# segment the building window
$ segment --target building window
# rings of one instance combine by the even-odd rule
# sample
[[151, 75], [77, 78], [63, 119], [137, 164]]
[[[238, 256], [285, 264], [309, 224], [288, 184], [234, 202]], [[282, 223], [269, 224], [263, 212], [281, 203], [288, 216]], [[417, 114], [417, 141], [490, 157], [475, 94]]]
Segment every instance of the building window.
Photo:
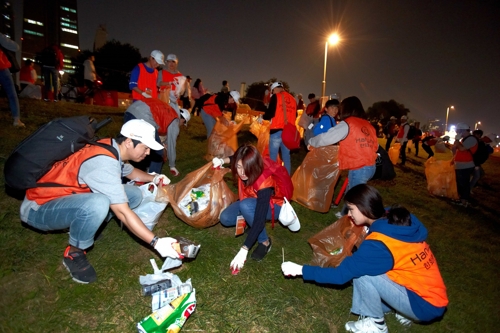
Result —
[[44, 36], [44, 34], [42, 33], [37, 32], [25, 29], [24, 28], [24, 32], [27, 34], [38, 36]]
[[71, 44], [61, 43], [61, 46], [74, 49], [79, 49], [79, 47]]
[[61, 20], [67, 22], [73, 23], [77, 23], [76, 20], [72, 20], [64, 17], [61, 17]]
[[75, 30], [65, 28], [61, 28], [62, 31], [74, 34], [78, 34], [79, 33]]
[[64, 7], [63, 6], [59, 7], [64, 11], [67, 11], [72, 13], [76, 13], [76, 10], [68, 7]]
[[70, 28], [77, 29], [77, 27], [78, 26], [67, 23], [61, 22], [61, 26], [62, 26]]
[[28, 23], [40, 26], [44, 26], [45, 25], [41, 22], [25, 18], [24, 21]]

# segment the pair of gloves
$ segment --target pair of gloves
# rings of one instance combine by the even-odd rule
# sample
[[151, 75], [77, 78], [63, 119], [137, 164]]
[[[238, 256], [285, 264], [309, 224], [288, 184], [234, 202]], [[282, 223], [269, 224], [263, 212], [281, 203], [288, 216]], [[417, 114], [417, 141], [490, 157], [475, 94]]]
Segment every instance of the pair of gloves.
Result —
[[157, 185], [158, 186], [160, 186], [160, 184], [164, 185], [168, 185], [171, 182], [169, 178], [163, 174], [156, 174], [153, 179], [153, 183]]
[[[282, 263], [281, 267], [282, 271], [285, 276], [302, 276], [302, 266], [289, 261], [286, 262]], [[237, 254], [231, 262], [230, 267], [233, 271], [239, 271], [243, 267], [247, 257], [248, 253], [248, 249], [241, 248]]]
[[179, 242], [175, 239], [170, 237], [166, 237], [162, 238], [159, 238], [154, 246], [154, 249], [158, 251], [159, 254], [163, 257], [168, 257], [176, 259], [181, 259], [179, 253], [174, 249], [173, 245]]
[[152, 98], [152, 96], [146, 92], [144, 90], [141, 95], [146, 98]]

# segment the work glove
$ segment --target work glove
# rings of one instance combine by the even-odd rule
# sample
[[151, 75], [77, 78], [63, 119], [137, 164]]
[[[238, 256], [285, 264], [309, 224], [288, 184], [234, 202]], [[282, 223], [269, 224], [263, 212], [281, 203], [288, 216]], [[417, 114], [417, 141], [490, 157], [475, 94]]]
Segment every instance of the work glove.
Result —
[[283, 262], [281, 266], [282, 271], [285, 276], [301, 276], [302, 274], [302, 270], [303, 266], [301, 265], [299, 265], [289, 261], [285, 262]]
[[224, 162], [224, 160], [222, 158], [214, 157], [212, 161], [213, 165], [214, 170], [215, 169], [223, 166]]
[[158, 174], [154, 176], [153, 182], [158, 186], [160, 186], [160, 184], [164, 185], [168, 185], [171, 182], [169, 178], [163, 174]]
[[169, 237], [165, 237], [163, 238], [159, 238], [156, 243], [154, 247], [162, 257], [168, 257], [176, 259], [180, 257], [178, 252], [173, 248], [173, 244], [177, 243], [177, 240], [173, 238]]
[[260, 124], [264, 123], [263, 122], [263, 120], [262, 115], [259, 115], [256, 121]]
[[142, 91], [142, 96], [144, 96], [146, 98], [152, 98], [152, 96], [148, 94], [148, 93], [144, 91], [143, 93]]
[[231, 263], [230, 266], [232, 270], [239, 270], [243, 267], [247, 257], [248, 251], [247, 249], [241, 248], [238, 253], [234, 258]]

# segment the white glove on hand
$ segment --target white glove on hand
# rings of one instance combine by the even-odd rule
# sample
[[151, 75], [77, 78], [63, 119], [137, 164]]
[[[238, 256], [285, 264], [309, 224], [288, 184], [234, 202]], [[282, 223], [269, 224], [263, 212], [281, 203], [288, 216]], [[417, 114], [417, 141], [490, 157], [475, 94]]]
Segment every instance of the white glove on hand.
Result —
[[224, 163], [224, 160], [221, 158], [214, 157], [212, 161], [213, 165], [214, 170], [215, 169], [219, 167], [222, 167]]
[[299, 265], [289, 261], [282, 263], [281, 267], [282, 271], [285, 276], [301, 276], [302, 274], [302, 270], [303, 266], [301, 265]]
[[155, 176], [153, 180], [153, 184], [154, 183], [159, 186], [160, 185], [160, 181], [163, 185], [167, 185], [171, 182], [169, 178], [163, 174], [159, 174], [155, 175]]
[[264, 123], [263, 122], [263, 120], [262, 115], [259, 115], [256, 121], [260, 124]]
[[235, 256], [230, 265], [231, 269], [235, 270], [239, 270], [243, 267], [247, 257], [248, 252], [249, 251], [242, 248], [241, 248], [236, 256]]
[[159, 253], [162, 257], [168, 257], [176, 259], [179, 258], [179, 255], [172, 245], [177, 242], [177, 240], [173, 238], [169, 237], [165, 237], [163, 238], [159, 238], [156, 243], [154, 247]]
[[142, 91], [142, 96], [144, 96], [146, 98], [152, 98], [152, 96], [148, 94], [148, 93], [144, 91], [143, 93]]

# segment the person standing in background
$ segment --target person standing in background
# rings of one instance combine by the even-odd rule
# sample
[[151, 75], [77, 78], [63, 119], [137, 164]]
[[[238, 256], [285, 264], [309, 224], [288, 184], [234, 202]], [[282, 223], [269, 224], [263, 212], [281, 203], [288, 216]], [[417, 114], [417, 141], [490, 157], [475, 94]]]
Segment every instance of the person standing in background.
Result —
[[25, 124], [21, 122], [20, 117], [20, 113], [19, 102], [17, 94], [12, 75], [9, 69], [12, 65], [3, 50], [15, 52], [19, 51], [19, 45], [12, 40], [8, 38], [3, 34], [0, 33], [0, 46], [1, 44], [0, 53], [0, 84], [4, 90], [8, 100], [12, 115], [14, 120], [13, 125], [17, 127], [25, 127]]
[[400, 151], [401, 161], [400, 165], [405, 165], [406, 159], [406, 151], [408, 140], [408, 134], [410, 127], [410, 126], [407, 122], [407, 117], [408, 116], [404, 115], [399, 119], [401, 119], [401, 123], [396, 137], [396, 141], [400, 143], [401, 143], [401, 147]]
[[94, 65], [95, 57], [93, 53], [91, 53], [86, 60], [85, 60], [83, 64], [84, 68], [84, 81], [85, 85], [87, 88], [87, 96], [89, 97], [89, 101], [90, 105], [93, 105], [94, 97], [94, 92], [95, 82], [97, 78], [95, 67]]
[[21, 91], [25, 89], [24, 88], [30, 84], [35, 84], [35, 83], [37, 79], [37, 74], [35, 69], [34, 68], [34, 64], [31, 60], [27, 59], [25, 62], [25, 65], [21, 68], [20, 73], [20, 85]]
[[184, 91], [180, 99], [182, 103], [182, 108], [189, 110], [191, 107], [191, 86], [190, 84], [192, 80], [190, 76], [186, 76], [186, 80], [185, 87]]
[[206, 91], [202, 83], [201, 79], [198, 78], [195, 82], [191, 91], [191, 95], [194, 100], [194, 105], [191, 111], [191, 114], [199, 116], [202, 105], [200, 105], [199, 100], [201, 96], [205, 95]]
[[58, 89], [59, 83], [59, 72], [63, 67], [63, 61], [64, 57], [57, 45], [53, 44], [45, 48], [41, 53], [39, 57], [41, 63], [42, 69], [42, 74], [44, 79], [45, 97], [44, 101], [52, 101], [57, 102]]

